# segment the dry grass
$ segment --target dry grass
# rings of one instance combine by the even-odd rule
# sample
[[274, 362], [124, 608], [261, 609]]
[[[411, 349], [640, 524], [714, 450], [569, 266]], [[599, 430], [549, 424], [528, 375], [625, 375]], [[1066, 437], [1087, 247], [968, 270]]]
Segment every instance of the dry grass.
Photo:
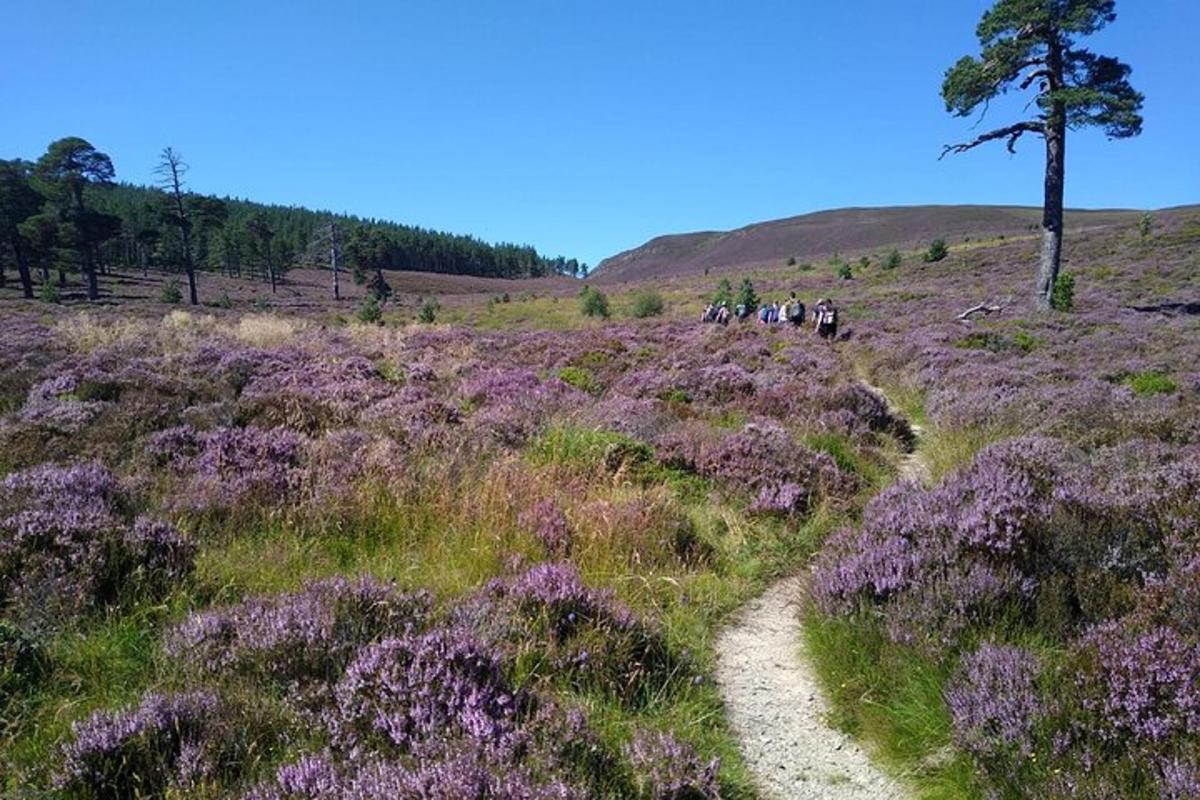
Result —
[[270, 314], [249, 314], [240, 319], [234, 331], [236, 338], [247, 344], [260, 347], [276, 346], [287, 342], [308, 325], [304, 321], [294, 318], [286, 318]]

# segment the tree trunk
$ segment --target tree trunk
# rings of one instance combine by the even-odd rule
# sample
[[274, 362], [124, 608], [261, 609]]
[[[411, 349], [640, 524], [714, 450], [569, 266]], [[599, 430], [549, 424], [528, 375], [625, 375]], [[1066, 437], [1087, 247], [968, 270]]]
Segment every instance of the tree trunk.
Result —
[[21, 244], [21, 240], [19, 236], [13, 242], [14, 257], [16, 262], [23, 293], [25, 299], [33, 299], [34, 295], [31, 271], [29, 263]]
[[266, 254], [266, 262], [271, 289], [273, 296], [276, 292], [276, 279], [271, 257], [271, 253], [270, 242], [268, 241], [265, 248]]
[[87, 280], [87, 292], [88, 300], [93, 302], [99, 300], [99, 293], [97, 273], [95, 266], [89, 263], [85, 268]]
[[[1039, 307], [1043, 310], [1050, 310], [1055, 283], [1059, 272], [1063, 239], [1066, 121], [1066, 108], [1062, 101], [1053, 102], [1045, 127], [1046, 160], [1044, 190], [1043, 233], [1039, 268], [1036, 287]], [[1046, 65], [1052, 71], [1051, 87], [1062, 86], [1062, 54], [1060, 45], [1050, 44]]]
[[335, 301], [340, 299], [337, 229], [335, 225], [331, 225], [330, 236], [331, 240], [330, 249], [330, 253], [332, 277], [332, 285]]
[[194, 267], [189, 264], [186, 269], [189, 287], [189, 294], [190, 304], [194, 306], [198, 304], [196, 277], [196, 272]]

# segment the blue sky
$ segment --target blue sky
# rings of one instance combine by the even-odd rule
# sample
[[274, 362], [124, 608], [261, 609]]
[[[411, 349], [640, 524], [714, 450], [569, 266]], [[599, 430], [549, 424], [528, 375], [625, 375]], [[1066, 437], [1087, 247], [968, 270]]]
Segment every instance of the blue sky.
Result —
[[[112, 156], [121, 180], [149, 183], [158, 150], [172, 144], [192, 164], [191, 187], [200, 191], [351, 212], [499, 240], [534, 243], [543, 252], [596, 261], [660, 233], [724, 228], [831, 207], [927, 203], [1041, 203], [1041, 141], [1030, 138], [1013, 158], [998, 144], [938, 162], [941, 144], [971, 137], [973, 123], [947, 115], [938, 93], [945, 68], [976, 47], [973, 32], [987, 0], [812, 2], [777, 0], [583, 3], [570, 0], [367, 0], [363, 2], [73, 2], [5, 0], [6, 39], [0, 51], [0, 156], [36, 158], [55, 137], [81, 135]], [[1119, 0], [1117, 23], [1093, 38], [1093, 47], [1133, 65], [1133, 82], [1147, 96], [1143, 137], [1109, 144], [1099, 131], [1080, 132], [1068, 140], [1068, 205], [1149, 208], [1200, 201], [1200, 60], [1194, 54], [1200, 4], [1191, 0]], [[1023, 100], [994, 105], [978, 131], [1016, 118]]]

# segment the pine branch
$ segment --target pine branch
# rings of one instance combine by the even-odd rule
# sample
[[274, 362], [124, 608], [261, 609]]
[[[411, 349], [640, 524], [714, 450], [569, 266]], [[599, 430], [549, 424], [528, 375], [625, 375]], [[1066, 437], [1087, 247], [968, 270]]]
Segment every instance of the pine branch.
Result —
[[1044, 133], [1044, 123], [1037, 121], [1023, 121], [1018, 123], [982, 134], [970, 142], [945, 146], [939, 160], [951, 153], [961, 154], [987, 142], [999, 139], [1008, 138], [1007, 149], [1011, 152], [1015, 152], [1015, 145], [1018, 139], [1025, 133]]

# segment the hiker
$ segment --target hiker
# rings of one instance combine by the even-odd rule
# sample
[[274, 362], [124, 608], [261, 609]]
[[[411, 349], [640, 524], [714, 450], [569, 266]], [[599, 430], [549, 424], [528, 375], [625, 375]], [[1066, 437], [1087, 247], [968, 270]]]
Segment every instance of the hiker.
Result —
[[804, 303], [797, 299], [795, 292], [791, 292], [787, 318], [795, 328], [802, 327], [806, 317], [806, 311]]
[[768, 324], [770, 320], [770, 305], [765, 304], [760, 307], [758, 314], [758, 320], [760, 324]]
[[821, 338], [831, 341], [835, 339], [837, 334], [838, 311], [829, 298], [819, 300], [813, 312], [814, 330]]
[[703, 311], [701, 321], [705, 323], [711, 322], [714, 318], [714, 307], [710, 302]]
[[745, 320], [749, 315], [749, 311], [745, 303], [739, 303], [734, 310], [734, 315], [740, 322]]
[[716, 322], [723, 326], [728, 326], [730, 318], [730, 313], [726, 303], [722, 302], [716, 313]]

